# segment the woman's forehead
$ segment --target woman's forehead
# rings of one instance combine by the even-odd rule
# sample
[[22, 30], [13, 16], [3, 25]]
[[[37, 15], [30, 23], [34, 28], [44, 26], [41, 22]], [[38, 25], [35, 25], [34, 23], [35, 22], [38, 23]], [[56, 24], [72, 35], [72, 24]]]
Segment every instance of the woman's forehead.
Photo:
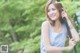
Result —
[[51, 3], [48, 7], [48, 9], [55, 8], [57, 8], [52, 4]]

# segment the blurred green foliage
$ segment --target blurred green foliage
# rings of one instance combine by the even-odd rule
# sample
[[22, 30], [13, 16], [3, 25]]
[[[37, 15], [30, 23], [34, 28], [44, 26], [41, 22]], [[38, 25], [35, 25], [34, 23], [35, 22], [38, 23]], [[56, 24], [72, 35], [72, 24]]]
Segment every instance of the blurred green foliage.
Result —
[[[40, 53], [40, 45], [41, 29], [41, 23], [46, 19], [45, 12], [45, 5], [47, 1], [45, 0], [0, 0], [0, 45], [6, 44], [9, 45], [9, 53]], [[75, 12], [80, 10], [80, 3], [79, 5], [80, 1], [79, 0], [73, 1], [67, 0], [63, 0], [61, 1], [63, 5], [65, 10], [66, 10], [68, 14], [71, 18], [72, 19], [73, 19]], [[78, 44], [77, 45], [78, 52], [80, 52], [80, 43]], [[64, 53], [66, 53], [65, 51]]]

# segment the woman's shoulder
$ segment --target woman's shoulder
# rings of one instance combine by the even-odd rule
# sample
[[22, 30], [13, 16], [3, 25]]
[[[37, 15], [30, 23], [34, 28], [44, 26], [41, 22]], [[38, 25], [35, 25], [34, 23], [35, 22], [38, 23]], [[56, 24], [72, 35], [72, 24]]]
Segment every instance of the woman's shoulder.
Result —
[[49, 21], [44, 21], [43, 23], [42, 21], [42, 26], [49, 26]]

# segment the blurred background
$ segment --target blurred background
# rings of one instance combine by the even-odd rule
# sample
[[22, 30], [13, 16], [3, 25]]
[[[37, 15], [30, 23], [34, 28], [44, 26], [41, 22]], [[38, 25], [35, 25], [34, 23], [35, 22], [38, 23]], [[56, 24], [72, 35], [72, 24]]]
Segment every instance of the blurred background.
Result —
[[[45, 12], [45, 7], [47, 0], [0, 0], [0, 45], [8, 45], [9, 47], [9, 52], [7, 53], [40, 53], [40, 46], [41, 30], [41, 23], [46, 19]], [[67, 12], [69, 16], [70, 16], [73, 23], [78, 33], [80, 34], [80, 0], [61, 0], [62, 5], [63, 3], [64, 8]], [[80, 53], [80, 41], [79, 43], [78, 41], [77, 46], [78, 53]], [[71, 52], [64, 51], [63, 53], [73, 53], [73, 51], [69, 51]]]

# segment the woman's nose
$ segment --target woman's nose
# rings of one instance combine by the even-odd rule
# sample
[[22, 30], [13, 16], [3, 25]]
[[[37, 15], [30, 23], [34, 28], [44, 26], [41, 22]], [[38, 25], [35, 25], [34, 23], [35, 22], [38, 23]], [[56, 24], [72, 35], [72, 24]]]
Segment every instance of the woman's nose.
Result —
[[51, 10], [50, 14], [54, 14], [56, 12], [52, 11]]

